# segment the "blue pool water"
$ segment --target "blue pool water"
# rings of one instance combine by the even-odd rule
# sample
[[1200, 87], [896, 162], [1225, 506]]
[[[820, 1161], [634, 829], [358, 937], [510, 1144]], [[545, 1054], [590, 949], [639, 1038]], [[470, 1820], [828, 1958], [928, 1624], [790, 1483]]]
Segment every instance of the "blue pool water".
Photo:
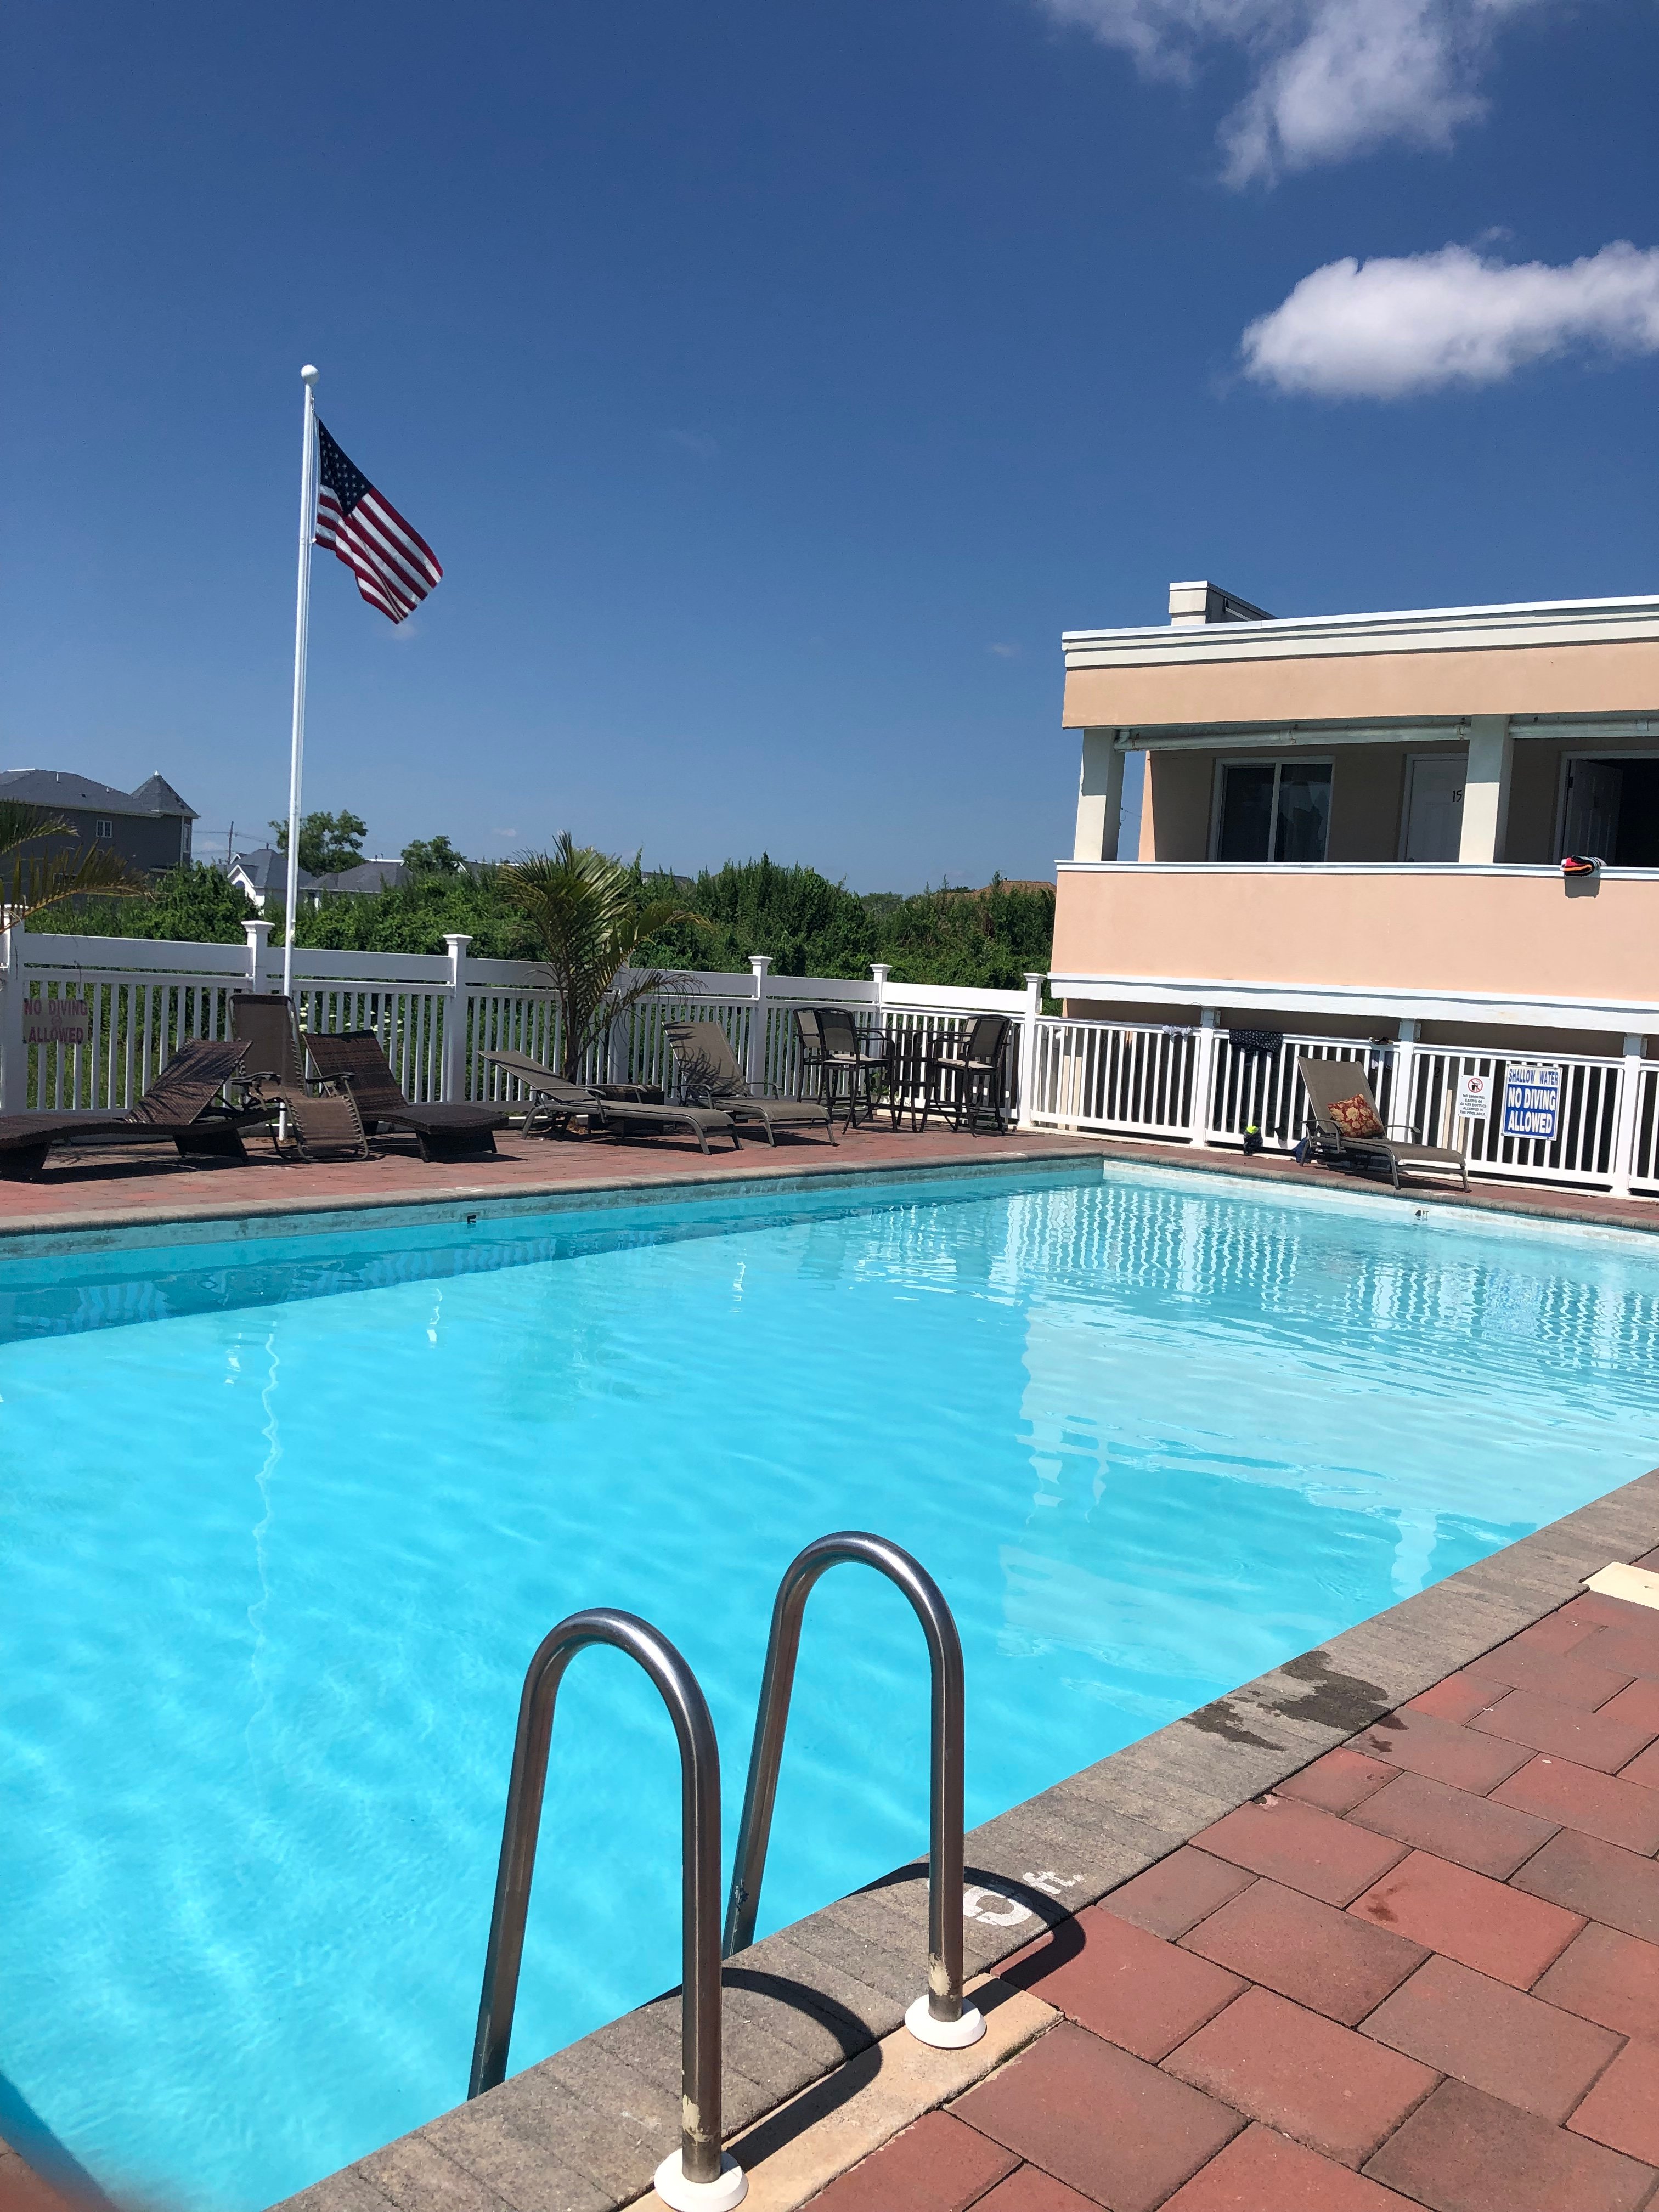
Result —
[[[641, 1611], [681, 1645], [707, 1688], [725, 1757], [729, 1849], [774, 1583], [803, 1541], [842, 1525], [884, 1531], [933, 1569], [961, 1622], [969, 1686], [968, 1810], [974, 1822], [1647, 1468], [1659, 1455], [1659, 1247], [1635, 1236], [1523, 1229], [1331, 1193], [1259, 1195], [1203, 1177], [1077, 1168], [1009, 1180], [784, 1190], [452, 1227], [389, 1225], [247, 1243], [8, 1259], [0, 1284], [0, 2131], [185, 2206], [251, 2212], [454, 2103], [464, 2094], [517, 1697], [526, 1657], [553, 1620], [590, 1602]], [[620, 1657], [586, 1654], [562, 1698], [513, 2057], [522, 2066], [677, 1978], [677, 1778], [669, 1726]], [[926, 1822], [926, 1661], [908, 1611], [877, 1578], [841, 1570], [811, 1601], [762, 1928], [796, 1917], [918, 1850]]]

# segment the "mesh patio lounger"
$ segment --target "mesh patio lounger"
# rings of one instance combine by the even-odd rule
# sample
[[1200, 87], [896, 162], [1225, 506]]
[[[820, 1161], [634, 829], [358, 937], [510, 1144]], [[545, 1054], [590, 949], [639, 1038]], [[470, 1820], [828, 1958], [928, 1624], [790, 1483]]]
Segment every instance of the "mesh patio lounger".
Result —
[[761, 1121], [769, 1145], [775, 1146], [775, 1127], [825, 1127], [832, 1143], [836, 1142], [832, 1112], [827, 1099], [787, 1099], [763, 1095], [745, 1081], [725, 1032], [714, 1023], [669, 1023], [665, 1031], [675, 1056], [686, 1098], [729, 1115], [735, 1122]]
[[360, 1112], [349, 1085], [307, 1081], [292, 1000], [281, 994], [234, 994], [230, 997], [233, 1032], [247, 1048], [241, 1074], [254, 1103], [270, 1109], [267, 1126], [279, 1158], [283, 1157], [283, 1127], [294, 1153], [308, 1163], [329, 1154], [367, 1158], [369, 1148]]
[[372, 1132], [380, 1123], [413, 1133], [423, 1160], [441, 1160], [495, 1153], [495, 1133], [509, 1118], [501, 1109], [465, 1103], [414, 1103], [404, 1097], [374, 1032], [325, 1033], [307, 1031], [306, 1043], [313, 1064], [324, 1079], [349, 1086], [366, 1130]]
[[239, 1071], [246, 1047], [232, 1041], [195, 1039], [184, 1042], [130, 1112], [114, 1114], [80, 1111], [33, 1111], [0, 1115], [0, 1179], [36, 1180], [54, 1146], [83, 1141], [105, 1145], [171, 1140], [182, 1158], [247, 1159], [241, 1131], [263, 1121], [263, 1113], [241, 1112], [213, 1105], [225, 1085]]
[[[728, 1134], [734, 1150], [740, 1148], [732, 1117], [723, 1111], [648, 1097], [648, 1086], [614, 1085], [590, 1088], [568, 1082], [523, 1054], [497, 1051], [483, 1053], [482, 1058], [503, 1070], [532, 1093], [536, 1102], [525, 1123], [525, 1133], [531, 1134], [539, 1117], [546, 1127], [584, 1117], [620, 1139], [630, 1134], [659, 1134], [672, 1128], [687, 1129], [696, 1137], [702, 1152], [709, 1152], [708, 1135]], [[611, 1092], [639, 1094], [612, 1097]]]
[[1298, 1057], [1297, 1065], [1323, 1154], [1347, 1159], [1361, 1168], [1387, 1166], [1396, 1190], [1400, 1186], [1401, 1170], [1457, 1174], [1466, 1192], [1468, 1188], [1467, 1161], [1461, 1149], [1422, 1144], [1414, 1130], [1409, 1141], [1388, 1135], [1363, 1065], [1353, 1061]]

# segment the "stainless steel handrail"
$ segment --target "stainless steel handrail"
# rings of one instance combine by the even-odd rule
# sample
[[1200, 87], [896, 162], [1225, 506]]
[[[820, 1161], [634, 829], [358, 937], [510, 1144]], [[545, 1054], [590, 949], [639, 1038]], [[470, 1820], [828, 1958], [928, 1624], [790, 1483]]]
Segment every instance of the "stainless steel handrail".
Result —
[[921, 2040], [952, 2046], [975, 2040], [984, 2027], [977, 2010], [963, 2004], [963, 1797], [964, 1675], [960, 1639], [949, 1605], [933, 1578], [914, 1557], [885, 1538], [850, 1530], [823, 1536], [806, 1547], [786, 1570], [775, 1601], [721, 1948], [727, 1959], [753, 1942], [805, 1607], [813, 1587], [826, 1571], [840, 1564], [863, 1564], [888, 1577], [907, 1597], [922, 1627], [929, 1654], [932, 1679], [927, 1991], [907, 2013], [907, 2024]]
[[721, 1984], [717, 1913], [721, 1858], [719, 1753], [712, 1719], [696, 1678], [676, 1648], [649, 1623], [626, 1612], [598, 1607], [574, 1613], [550, 1632], [530, 1662], [521, 1697], [468, 2098], [472, 2099], [502, 2082], [506, 2074], [557, 1692], [564, 1673], [579, 1650], [601, 1644], [623, 1650], [642, 1668], [660, 1693], [674, 1725], [681, 1759], [683, 1842], [683, 2125], [680, 2153], [658, 2171], [657, 2187], [666, 2198], [678, 2176], [702, 2193], [686, 2202], [736, 2203], [744, 2190], [733, 2160], [721, 2155]]

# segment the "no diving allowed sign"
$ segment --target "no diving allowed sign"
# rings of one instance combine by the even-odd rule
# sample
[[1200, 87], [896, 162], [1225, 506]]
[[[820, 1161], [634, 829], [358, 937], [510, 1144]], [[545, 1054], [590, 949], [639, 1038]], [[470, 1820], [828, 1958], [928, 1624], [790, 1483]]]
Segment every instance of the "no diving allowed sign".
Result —
[[1503, 1136], [1547, 1142], [1554, 1140], [1558, 1132], [1561, 1079], [1559, 1065], [1511, 1065], [1506, 1070], [1501, 1133]]

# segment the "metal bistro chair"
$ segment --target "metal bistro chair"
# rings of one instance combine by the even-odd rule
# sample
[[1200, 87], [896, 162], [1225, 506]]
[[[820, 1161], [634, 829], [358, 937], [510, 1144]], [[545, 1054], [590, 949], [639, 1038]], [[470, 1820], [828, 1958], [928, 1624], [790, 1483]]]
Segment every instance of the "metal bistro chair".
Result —
[[816, 1009], [816, 1018], [829, 1063], [844, 1085], [849, 1128], [857, 1125], [860, 1099], [866, 1121], [873, 1120], [875, 1109], [871, 1085], [877, 1073], [885, 1074], [887, 1040], [882, 1033], [872, 1037], [860, 1033], [851, 1014], [844, 1008]]
[[[989, 1111], [1000, 1134], [1007, 1131], [1004, 1070], [1011, 1018], [1003, 1015], [976, 1016], [966, 1034], [945, 1042], [947, 1048], [932, 1054], [932, 1079], [922, 1108], [921, 1126], [925, 1131], [928, 1114], [936, 1108], [949, 1116], [953, 1128], [959, 1132], [965, 1123], [971, 1133], [977, 1133], [981, 1114]], [[940, 1079], [949, 1077], [953, 1095], [948, 1104], [940, 1095]]]

